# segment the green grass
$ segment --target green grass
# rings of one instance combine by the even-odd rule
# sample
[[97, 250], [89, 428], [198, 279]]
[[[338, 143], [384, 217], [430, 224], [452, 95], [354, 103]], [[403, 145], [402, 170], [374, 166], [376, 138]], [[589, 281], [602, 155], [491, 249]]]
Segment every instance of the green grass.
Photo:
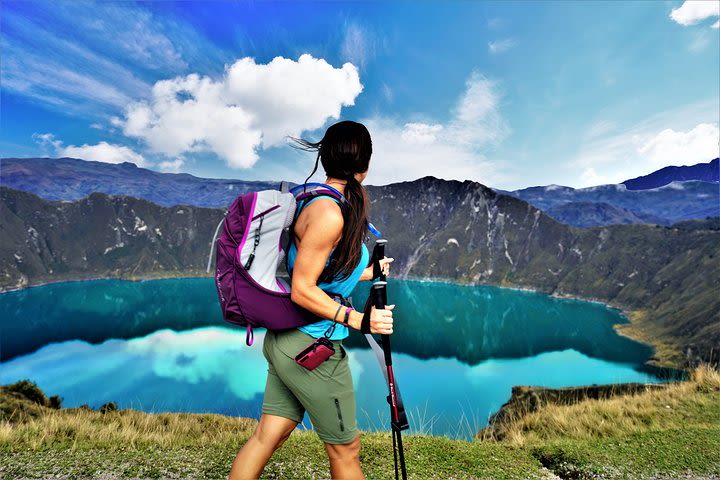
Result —
[[[71, 435], [61, 442], [46, 444], [38, 448], [4, 445], [0, 452], [0, 478], [46, 478], [52, 475], [64, 475], [70, 477], [89, 477], [112, 474], [120, 478], [227, 478], [232, 461], [248, 437], [247, 433], [218, 442], [171, 447], [160, 447], [150, 444], [130, 446], [79, 442]], [[527, 451], [509, 445], [459, 441], [438, 437], [406, 436], [403, 440], [410, 479], [507, 479], [542, 478], [548, 476], [539, 462]], [[314, 433], [296, 431], [272, 457], [263, 474], [263, 479], [290, 479], [329, 478], [329, 470], [324, 446]], [[391, 435], [384, 433], [366, 433], [361, 435], [361, 463], [367, 479], [388, 479], [394, 476]]]
[[707, 476], [720, 477], [720, 427], [710, 428], [689, 428], [666, 430], [653, 430], [620, 437], [611, 437], [588, 440], [559, 440], [531, 447], [533, 455], [547, 467], [563, 478], [655, 478], [660, 477], [677, 478]]
[[[720, 478], [720, 372], [706, 368], [695, 371], [690, 380], [663, 389], [603, 400], [585, 400], [572, 405], [548, 405], [513, 420], [503, 441], [466, 441], [419, 435], [403, 435], [409, 479], [508, 479], [553, 478], [593, 479], [598, 478]], [[173, 413], [148, 414], [138, 411], [105, 409], [105, 413], [84, 408], [62, 409], [25, 383], [22, 387], [0, 386], [0, 478], [227, 478], [232, 461], [257, 424], [255, 420], [218, 415]], [[269, 479], [330, 478], [324, 445], [313, 432], [296, 430], [269, 461], [262, 478]], [[393, 479], [392, 439], [389, 432], [361, 433], [361, 463], [367, 479]]]

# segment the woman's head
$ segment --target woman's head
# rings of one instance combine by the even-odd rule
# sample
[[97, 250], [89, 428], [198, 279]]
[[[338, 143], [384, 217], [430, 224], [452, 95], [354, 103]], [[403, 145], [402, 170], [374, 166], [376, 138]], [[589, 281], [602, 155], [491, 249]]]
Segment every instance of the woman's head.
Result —
[[301, 149], [308, 151], [317, 151], [318, 153], [315, 165], [310, 175], [306, 178], [305, 183], [316, 171], [320, 160], [328, 177], [348, 180], [352, 176], [364, 179], [367, 174], [370, 158], [372, 154], [372, 144], [370, 135], [366, 127], [362, 123], [346, 120], [329, 126], [320, 142], [312, 142], [300, 138], [288, 137], [297, 143]]
[[352, 121], [342, 121], [330, 126], [321, 140], [319, 148], [319, 157], [327, 176], [347, 180], [357, 174], [363, 174], [362, 179], [367, 173], [372, 152], [372, 144], [369, 132], [363, 124]]
[[368, 229], [368, 204], [365, 190], [360, 183], [367, 175], [372, 149], [371, 137], [366, 127], [360, 123], [348, 120], [335, 123], [329, 127], [320, 141], [314, 142], [291, 137], [304, 151], [318, 151], [314, 169], [304, 182], [307, 182], [317, 169], [320, 160], [327, 176], [347, 181], [344, 194], [350, 206], [344, 216], [344, 225], [341, 239], [330, 258], [330, 264], [318, 281], [322, 282], [345, 278], [354, 270], [360, 260], [362, 241]]

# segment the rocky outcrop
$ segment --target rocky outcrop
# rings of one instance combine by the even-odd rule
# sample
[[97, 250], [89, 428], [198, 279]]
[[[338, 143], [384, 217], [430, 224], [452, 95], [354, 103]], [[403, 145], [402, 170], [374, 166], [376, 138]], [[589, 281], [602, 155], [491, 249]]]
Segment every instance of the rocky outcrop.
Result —
[[502, 441], [506, 437], [508, 427], [529, 413], [535, 412], [548, 405], [572, 405], [590, 399], [597, 400], [611, 398], [624, 395], [633, 395], [655, 390], [661, 390], [667, 388], [668, 384], [625, 383], [621, 384], [595, 385], [563, 388], [551, 388], [528, 386], [516, 386], [512, 388], [511, 398], [495, 413], [490, 417], [488, 426], [477, 433], [476, 438], [482, 440]]

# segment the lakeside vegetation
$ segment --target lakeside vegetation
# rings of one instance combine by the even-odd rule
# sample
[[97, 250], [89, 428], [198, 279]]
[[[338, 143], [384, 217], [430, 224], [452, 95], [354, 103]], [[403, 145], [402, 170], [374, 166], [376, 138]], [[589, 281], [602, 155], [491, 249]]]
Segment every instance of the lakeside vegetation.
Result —
[[[590, 478], [720, 478], [720, 372], [704, 365], [694, 370], [687, 381], [601, 400], [588, 399], [569, 405], [548, 403], [534, 407], [506, 424], [503, 440], [487, 438], [470, 442], [423, 435], [407, 435], [404, 442], [410, 478], [465, 479]], [[88, 477], [121, 478], [226, 478], [233, 458], [255, 428], [256, 420], [211, 414], [165, 413], [150, 414], [129, 409], [119, 410], [111, 402], [96, 410], [86, 407], [61, 409], [59, 397], [48, 397], [28, 380], [0, 387], [0, 478], [67, 478]], [[313, 432], [296, 430], [285, 444], [271, 459], [262, 478], [328, 478], [329, 474], [324, 446]], [[385, 479], [393, 477], [392, 440], [389, 432], [362, 432], [361, 462], [367, 478]]]

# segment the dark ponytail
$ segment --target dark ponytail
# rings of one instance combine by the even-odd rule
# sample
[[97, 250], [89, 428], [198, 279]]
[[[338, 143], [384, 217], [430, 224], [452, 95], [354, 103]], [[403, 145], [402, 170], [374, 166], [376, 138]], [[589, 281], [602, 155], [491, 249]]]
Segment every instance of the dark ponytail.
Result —
[[330, 257], [330, 263], [318, 279], [318, 283], [328, 283], [334, 280], [342, 281], [348, 277], [358, 265], [362, 254], [362, 242], [368, 230], [368, 202], [365, 188], [355, 177], [355, 173], [363, 173], [367, 171], [372, 150], [371, 138], [365, 125], [351, 121], [343, 121], [330, 126], [322, 139], [318, 142], [312, 142], [302, 139], [291, 137], [304, 151], [318, 151], [314, 169], [305, 181], [305, 184], [317, 169], [320, 160], [328, 177], [347, 180], [344, 193], [349, 205], [343, 214], [344, 222], [341, 239]]

